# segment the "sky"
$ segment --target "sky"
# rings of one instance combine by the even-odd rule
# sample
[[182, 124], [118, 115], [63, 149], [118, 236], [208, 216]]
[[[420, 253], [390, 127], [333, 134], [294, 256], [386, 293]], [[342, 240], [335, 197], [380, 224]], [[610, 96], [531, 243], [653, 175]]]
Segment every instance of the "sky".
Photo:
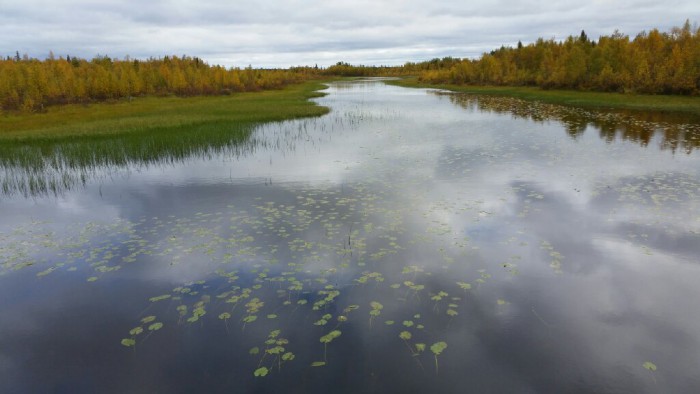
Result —
[[551, 1], [455, 0], [443, 1], [404, 0], [400, 1], [366, 0], [197, 0], [0, 0], [0, 55], [27, 54], [31, 57], [44, 58], [52, 51], [57, 56], [71, 55], [86, 58], [102, 55], [119, 58], [141, 58], [181, 55], [197, 56], [212, 64], [228, 66], [279, 67], [310, 65], [328, 66], [340, 61], [368, 65], [395, 65], [447, 56], [472, 58], [503, 45], [514, 46], [520, 39], [525, 45], [541, 37], [559, 39], [585, 31], [590, 38], [612, 34], [616, 29], [633, 37], [641, 31], [656, 28], [667, 31], [689, 19], [691, 23], [700, 22], [700, 3], [696, 0], [571, 0]]

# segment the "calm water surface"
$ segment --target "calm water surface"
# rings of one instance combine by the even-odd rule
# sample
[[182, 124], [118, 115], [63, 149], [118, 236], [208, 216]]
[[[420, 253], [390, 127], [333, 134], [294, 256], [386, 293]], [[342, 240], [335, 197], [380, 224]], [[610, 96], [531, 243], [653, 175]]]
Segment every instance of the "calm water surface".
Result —
[[195, 129], [203, 138], [106, 140], [2, 147], [0, 215], [0, 393], [353, 392], [700, 393], [700, 209], [700, 128], [697, 120], [650, 114], [599, 112], [512, 100], [390, 87], [377, 80], [332, 84], [319, 103], [332, 108], [328, 116], [260, 126], [241, 139], [221, 130], [215, 138]]

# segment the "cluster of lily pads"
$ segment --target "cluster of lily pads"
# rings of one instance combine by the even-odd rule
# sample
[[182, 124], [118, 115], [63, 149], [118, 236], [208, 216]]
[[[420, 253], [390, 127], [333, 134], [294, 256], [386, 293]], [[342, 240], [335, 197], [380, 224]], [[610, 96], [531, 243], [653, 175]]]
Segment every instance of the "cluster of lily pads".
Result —
[[[352, 324], [363, 326], [370, 332], [380, 318], [386, 327], [397, 325], [397, 338], [404, 342], [419, 367], [424, 368], [419, 356], [429, 349], [435, 361], [435, 373], [438, 373], [438, 357], [447, 347], [447, 341], [435, 338], [430, 345], [425, 342], [452, 322], [464, 297], [470, 296], [471, 284], [459, 281], [452, 286], [462, 290], [460, 295], [452, 296], [444, 290], [433, 292], [419, 281], [430, 281], [432, 274], [416, 266], [408, 266], [403, 271], [404, 282], [386, 284], [381, 273], [366, 271], [342, 286], [328, 283], [338, 278], [327, 271], [316, 277], [299, 268], [274, 274], [270, 268], [259, 268], [250, 272], [258, 275], [246, 284], [237, 271], [219, 271], [214, 279], [189, 283], [173, 288], [172, 292], [151, 297], [150, 313], [156, 310], [167, 319], [177, 312], [176, 326], [192, 324], [214, 324], [217, 319], [231, 335], [243, 336], [249, 327], [258, 331], [257, 324], [266, 327], [270, 324], [279, 326], [269, 332], [263, 344], [250, 348], [249, 354], [260, 357], [252, 374], [262, 377], [286, 363], [294, 361], [299, 350], [292, 350], [289, 340], [280, 335], [289, 327], [308, 324], [320, 332], [318, 342], [323, 350], [303, 349], [320, 355], [310, 363], [310, 367], [321, 367], [329, 364], [328, 347], [341, 338], [343, 327]], [[133, 347], [163, 327], [163, 323], [157, 322], [154, 314], [140, 319], [140, 324], [129, 330], [129, 336], [121, 340], [122, 346]], [[361, 297], [357, 293], [383, 296], [383, 303], [391, 303], [391, 312], [400, 316], [403, 310], [428, 310], [429, 316], [425, 317], [418, 313], [404, 319], [400, 325], [384, 313], [385, 305], [375, 299], [365, 304], [346, 304]], [[440, 315], [450, 318], [444, 322]], [[269, 324], [258, 323], [265, 319]], [[371, 284], [367, 278], [374, 278]]]
[[[446, 223], [434, 219], [422, 234], [411, 234], [403, 223], [407, 213], [381, 200], [369, 186], [359, 184], [353, 190], [346, 187], [343, 193], [333, 188], [305, 190], [295, 196], [296, 204], [282, 204], [258, 199], [251, 205], [239, 208], [232, 205], [223, 211], [197, 213], [188, 218], [143, 218], [134, 222], [122, 220], [111, 223], [90, 223], [58, 231], [49, 223], [35, 223], [18, 228], [3, 241], [2, 273], [7, 273], [38, 265], [36, 275], [42, 281], [58, 273], [84, 275], [88, 283], [107, 280], [131, 265], [154, 265], [164, 271], [180, 265], [202, 266], [202, 279], [181, 284], [164, 293], [154, 294], [146, 301], [151, 303], [146, 316], [140, 316], [119, 341], [123, 346], [137, 349], [158, 331], [191, 325], [221, 324], [230, 335], [242, 335], [276, 325], [263, 345], [252, 348], [250, 353], [260, 358], [253, 373], [261, 377], [296, 359], [300, 351], [293, 348], [281, 333], [302, 323], [319, 330], [318, 349], [303, 349], [317, 355], [309, 366], [320, 367], [329, 364], [328, 347], [341, 340], [345, 325], [359, 325], [370, 332], [379, 324], [387, 328], [396, 327], [396, 341], [405, 342], [418, 367], [424, 368], [419, 356], [426, 352], [432, 355], [438, 373], [438, 357], [448, 346], [441, 334], [458, 316], [461, 302], [492, 276], [485, 269], [469, 267], [469, 239], [449, 241], [456, 236]], [[420, 264], [406, 259], [406, 249], [432, 247], [441, 260], [436, 264]], [[459, 274], [451, 283], [433, 278]]]

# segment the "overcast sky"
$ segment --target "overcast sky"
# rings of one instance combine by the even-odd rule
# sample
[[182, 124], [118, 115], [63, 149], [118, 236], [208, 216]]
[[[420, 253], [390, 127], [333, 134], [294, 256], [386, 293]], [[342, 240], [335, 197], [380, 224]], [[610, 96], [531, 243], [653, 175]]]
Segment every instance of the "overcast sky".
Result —
[[590, 38], [611, 34], [615, 29], [632, 36], [643, 30], [658, 28], [665, 31], [690, 19], [691, 23], [700, 22], [700, 0], [581, 0], [543, 1], [463, 0], [441, 1], [404, 0], [400, 1], [334, 0], [81, 0], [0, 0], [0, 55], [26, 54], [43, 59], [52, 50], [57, 56], [74, 55], [90, 59], [98, 54], [121, 58], [127, 55], [142, 58], [184, 54], [201, 57], [210, 63], [229, 66], [286, 67], [293, 65], [313, 65], [326, 66], [341, 61], [357, 64], [402, 64], [407, 61], [420, 61], [442, 56], [473, 57], [502, 45], [515, 45], [518, 40], [528, 44], [540, 37], [561, 39], [585, 29]]

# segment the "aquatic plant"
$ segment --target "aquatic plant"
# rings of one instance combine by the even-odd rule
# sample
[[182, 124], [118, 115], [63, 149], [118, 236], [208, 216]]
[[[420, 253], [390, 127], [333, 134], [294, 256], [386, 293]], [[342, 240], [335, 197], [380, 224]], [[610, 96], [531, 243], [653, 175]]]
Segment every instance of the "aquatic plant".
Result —
[[431, 345], [430, 348], [431, 352], [434, 354], [435, 362], [436, 374], [438, 374], [438, 356], [447, 348], [447, 344], [448, 343], [440, 341], [442, 342], [437, 342]]
[[[255, 377], [264, 377], [277, 365], [279, 371], [284, 363], [294, 360], [295, 356], [291, 351], [287, 351], [285, 347], [289, 344], [289, 340], [285, 338], [280, 337], [281, 330], [277, 329], [271, 331], [268, 335], [264, 343], [264, 347], [256, 368], [253, 373]], [[249, 350], [249, 354], [254, 355], [260, 354], [260, 347], [254, 347]], [[271, 358], [270, 367], [262, 366], [268, 356]]]
[[320, 342], [324, 344], [324, 363], [327, 363], [327, 345], [337, 338], [341, 335], [341, 331], [339, 330], [334, 330], [320, 338]]
[[369, 313], [370, 315], [369, 323], [371, 328], [373, 319], [377, 317], [381, 314], [381, 310], [383, 309], [383, 305], [380, 303], [376, 301], [371, 301], [370, 304], [371, 309]]

